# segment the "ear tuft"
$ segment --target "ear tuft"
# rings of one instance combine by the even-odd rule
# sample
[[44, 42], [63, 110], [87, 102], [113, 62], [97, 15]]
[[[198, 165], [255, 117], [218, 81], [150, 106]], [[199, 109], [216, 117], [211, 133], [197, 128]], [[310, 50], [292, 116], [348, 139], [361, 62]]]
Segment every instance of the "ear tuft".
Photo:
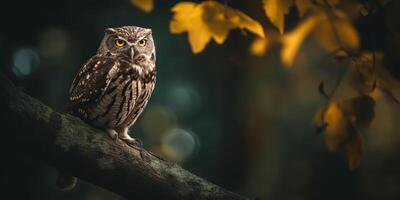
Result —
[[142, 31], [144, 35], [151, 35], [152, 33], [152, 29], [146, 28], [142, 28]]
[[113, 28], [108, 28], [103, 31], [107, 34], [112, 34], [116, 33], [116, 30]]

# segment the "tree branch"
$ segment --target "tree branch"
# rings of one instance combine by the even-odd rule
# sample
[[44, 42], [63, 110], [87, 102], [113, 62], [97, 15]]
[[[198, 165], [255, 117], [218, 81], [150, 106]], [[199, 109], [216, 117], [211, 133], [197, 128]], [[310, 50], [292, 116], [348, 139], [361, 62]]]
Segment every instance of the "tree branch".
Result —
[[6, 141], [18, 151], [31, 156], [70, 174], [102, 187], [130, 199], [161, 199], [166, 200], [173, 199], [204, 200], [208, 199], [219, 200], [242, 200], [247, 199], [211, 183], [184, 170], [176, 164], [162, 160], [139, 148], [133, 148], [118, 140], [114, 142], [102, 131], [89, 126], [74, 116], [59, 113], [23, 92], [12, 84], [7, 78], [0, 74], [0, 114], [3, 130], [13, 130], [2, 134], [2, 142]]

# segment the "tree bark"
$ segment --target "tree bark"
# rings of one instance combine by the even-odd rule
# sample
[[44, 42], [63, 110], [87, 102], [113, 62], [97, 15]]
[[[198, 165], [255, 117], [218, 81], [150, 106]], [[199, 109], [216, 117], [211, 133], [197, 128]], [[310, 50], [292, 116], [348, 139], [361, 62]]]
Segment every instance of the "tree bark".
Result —
[[186, 171], [176, 164], [158, 158], [140, 147], [130, 146], [119, 140], [111, 140], [104, 131], [93, 128], [74, 116], [57, 112], [22, 91], [11, 83], [5, 76], [0, 74], [0, 114], [3, 130], [9, 130], [2, 134], [2, 141], [13, 147], [15, 151], [22, 152], [26, 155], [31, 156], [70, 174], [102, 187], [129, 199], [158, 199], [167, 200], [171, 199], [204, 200], [210, 199], [217, 200], [243, 200], [248, 198], [237, 195]]

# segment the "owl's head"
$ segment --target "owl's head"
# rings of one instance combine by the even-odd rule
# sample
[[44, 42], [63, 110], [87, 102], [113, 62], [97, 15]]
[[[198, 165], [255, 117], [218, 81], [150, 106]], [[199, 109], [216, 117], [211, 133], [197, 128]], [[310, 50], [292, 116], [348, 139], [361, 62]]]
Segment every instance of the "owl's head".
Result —
[[113, 28], [109, 28], [105, 29], [105, 35], [103, 39], [97, 52], [99, 54], [110, 54], [116, 56], [120, 56], [125, 57], [136, 63], [147, 62], [155, 63], [155, 48], [151, 29], [144, 28], [133, 26], [122, 26], [124, 27]]

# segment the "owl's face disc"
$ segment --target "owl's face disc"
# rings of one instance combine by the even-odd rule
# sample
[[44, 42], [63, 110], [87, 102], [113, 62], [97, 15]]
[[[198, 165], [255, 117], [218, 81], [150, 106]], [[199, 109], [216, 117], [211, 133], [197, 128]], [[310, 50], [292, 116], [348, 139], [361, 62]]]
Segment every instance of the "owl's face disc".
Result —
[[98, 50], [98, 54], [110, 54], [114, 56], [121, 57], [128, 59], [132, 62], [140, 65], [143, 63], [151, 63], [155, 64], [155, 48], [151, 29], [144, 28], [133, 26], [123, 26], [125, 27], [111, 28], [107, 28], [105, 31], [105, 35], [101, 44]]

